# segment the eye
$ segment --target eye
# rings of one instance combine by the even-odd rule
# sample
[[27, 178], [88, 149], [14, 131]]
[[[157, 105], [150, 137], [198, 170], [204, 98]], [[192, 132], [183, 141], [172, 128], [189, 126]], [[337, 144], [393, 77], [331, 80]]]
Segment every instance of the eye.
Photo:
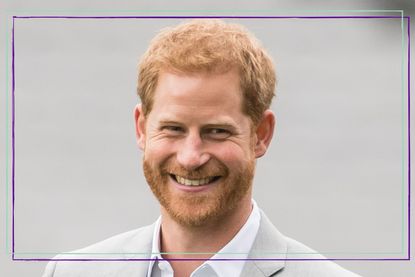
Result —
[[209, 138], [216, 139], [220, 140], [228, 138], [231, 134], [231, 133], [229, 130], [221, 128], [211, 128], [206, 130], [205, 135]]
[[183, 131], [184, 131], [182, 127], [178, 126], [164, 126], [160, 129], [163, 131], [168, 134], [175, 135], [177, 135], [183, 133]]

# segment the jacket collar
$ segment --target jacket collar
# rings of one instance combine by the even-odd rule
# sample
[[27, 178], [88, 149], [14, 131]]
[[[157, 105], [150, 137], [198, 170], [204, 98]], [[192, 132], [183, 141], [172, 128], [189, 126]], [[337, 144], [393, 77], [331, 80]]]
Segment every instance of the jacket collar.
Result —
[[[247, 261], [242, 272], [241, 277], [261, 276], [270, 276], [284, 268], [287, 255], [287, 243], [285, 238], [276, 228], [271, 222], [262, 210], [260, 210], [261, 217], [259, 230], [247, 259], [251, 259], [254, 261]], [[131, 240], [124, 245], [124, 257], [127, 259], [151, 259], [151, 243], [155, 224], [140, 229]], [[130, 264], [140, 264], [140, 269], [135, 272], [146, 273], [148, 268], [148, 262], [138, 263], [127, 263]], [[265, 260], [267, 259], [276, 259], [274, 260]]]
[[124, 242], [123, 249], [123, 253], [125, 258], [136, 259], [150, 259], [151, 257], [152, 239], [154, 230], [156, 223], [152, 224], [144, 227], [137, 230], [135, 236], [131, 237], [129, 241]]
[[[247, 259], [253, 259], [253, 261], [247, 261], [241, 276], [257, 276], [262, 274], [264, 276], [270, 276], [285, 267], [285, 260], [287, 256], [287, 243], [285, 238], [275, 227], [261, 209], [261, 217], [260, 226], [255, 240], [249, 255]], [[274, 260], [265, 260], [267, 259], [276, 259]]]

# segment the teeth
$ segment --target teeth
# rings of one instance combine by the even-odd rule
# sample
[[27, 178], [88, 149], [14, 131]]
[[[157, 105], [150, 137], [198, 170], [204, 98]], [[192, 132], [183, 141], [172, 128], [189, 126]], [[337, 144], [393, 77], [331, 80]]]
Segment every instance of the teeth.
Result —
[[198, 186], [206, 184], [212, 181], [214, 177], [210, 177], [201, 179], [194, 179], [196, 180], [187, 179], [177, 175], [175, 175], [177, 182], [183, 185], [190, 186]]

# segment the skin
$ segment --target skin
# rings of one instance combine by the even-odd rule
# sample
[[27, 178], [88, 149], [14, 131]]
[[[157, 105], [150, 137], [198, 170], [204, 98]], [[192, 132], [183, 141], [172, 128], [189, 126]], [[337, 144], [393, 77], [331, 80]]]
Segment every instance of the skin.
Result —
[[[274, 114], [269, 110], [265, 111], [261, 121], [253, 128], [250, 117], [242, 112], [242, 96], [237, 69], [220, 74], [180, 74], [166, 71], [161, 73], [154, 96], [153, 109], [145, 117], [139, 104], [135, 109], [137, 143], [144, 153], [144, 171], [148, 183], [161, 204], [162, 223], [161, 228], [161, 252], [203, 252], [216, 253], [231, 240], [245, 223], [252, 209], [252, 181], [256, 159], [264, 155], [271, 141], [275, 123]], [[194, 261], [188, 262], [170, 261], [176, 276], [188, 276], [204, 261]], [[216, 176], [211, 183], [202, 186], [192, 187], [182, 185], [174, 178], [175, 174], [192, 180]], [[163, 258], [186, 259], [196, 258], [209, 259], [214, 254], [164, 254]]]

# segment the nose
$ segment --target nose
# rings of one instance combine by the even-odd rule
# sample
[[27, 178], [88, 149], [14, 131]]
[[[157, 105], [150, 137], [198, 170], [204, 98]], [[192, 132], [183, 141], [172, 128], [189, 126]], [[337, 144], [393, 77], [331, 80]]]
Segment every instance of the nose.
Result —
[[177, 154], [177, 162], [182, 166], [188, 170], [194, 170], [208, 162], [210, 158], [210, 155], [204, 151], [203, 141], [198, 132], [194, 132], [188, 134], [184, 139], [183, 144], [180, 145], [180, 149], [178, 149]]

